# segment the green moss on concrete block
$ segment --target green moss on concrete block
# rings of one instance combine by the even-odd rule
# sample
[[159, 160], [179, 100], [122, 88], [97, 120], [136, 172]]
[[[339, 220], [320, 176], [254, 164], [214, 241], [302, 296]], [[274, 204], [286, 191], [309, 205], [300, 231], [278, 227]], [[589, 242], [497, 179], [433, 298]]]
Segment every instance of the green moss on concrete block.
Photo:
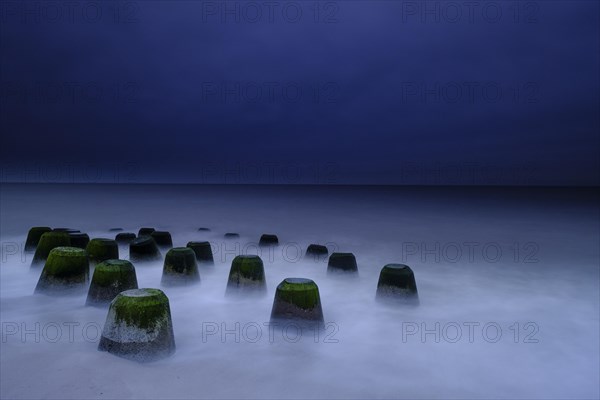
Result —
[[151, 235], [155, 230], [154, 228], [144, 227], [143, 227], [139, 229], [138, 233], [138, 237], [147, 236]]
[[89, 235], [85, 233], [77, 232], [79, 233], [69, 233], [71, 244], [72, 247], [76, 247], [84, 249], [86, 249], [90, 241]]
[[187, 247], [171, 248], [166, 254], [163, 269], [162, 279], [161, 283], [166, 286], [182, 285], [198, 283], [200, 281], [200, 277], [196, 260], [196, 256], [193, 250]]
[[151, 233], [151, 236], [155, 241], [159, 248], [161, 248], [165, 249], [173, 247], [173, 243], [172, 238], [170, 233], [166, 231], [155, 231]]
[[200, 263], [208, 265], [214, 265], [214, 260], [212, 250], [210, 243], [207, 241], [200, 242], [192, 241], [187, 243], [186, 247], [192, 249], [196, 256], [196, 260]]
[[98, 306], [105, 305], [111, 302], [120, 292], [138, 288], [137, 278], [135, 269], [131, 262], [124, 260], [113, 259], [107, 260], [97, 265], [93, 274], [86, 302], [86, 305], [93, 305]]
[[50, 253], [53, 248], [60, 247], [67, 247], [71, 245], [70, 237], [68, 233], [59, 231], [54, 231], [50, 232], [47, 232], [42, 235], [38, 243], [32, 262], [31, 267], [40, 267], [44, 264]]
[[323, 315], [318, 287], [315, 282], [309, 279], [297, 278], [285, 278], [278, 286], [276, 292], [272, 309], [271, 318], [272, 321], [281, 320], [295, 320], [315, 322], [319, 324], [324, 324]]
[[259, 246], [275, 246], [279, 244], [279, 241], [277, 236], [273, 234], [263, 234], [260, 238], [259, 242]]
[[140, 362], [147, 362], [167, 357], [175, 352], [175, 343], [169, 301], [166, 295], [158, 289], [135, 289], [124, 291], [117, 295], [111, 303], [98, 348], [101, 351], [105, 351], [118, 356]]
[[243, 255], [235, 257], [232, 263], [229, 275], [226, 294], [243, 293], [256, 293], [260, 294], [266, 292], [266, 283], [263, 263], [259, 256], [253, 255]]
[[132, 241], [136, 239], [136, 237], [135, 233], [125, 232], [120, 232], [122, 233], [118, 233], [115, 237], [115, 241], [119, 244], [124, 245], [129, 245]]
[[59, 294], [67, 294], [76, 291], [82, 291], [86, 289], [89, 276], [89, 262], [87, 252], [83, 249], [72, 247], [57, 247], [51, 250], [43, 269], [35, 289], [35, 293], [41, 293], [54, 295]]
[[167, 296], [160, 289], [136, 289], [127, 291], [119, 295], [112, 302], [111, 307], [115, 309], [117, 322], [123, 323], [145, 329], [153, 329], [161, 325], [164, 320], [170, 316], [169, 302]]
[[358, 270], [355, 256], [351, 253], [332, 253], [329, 258], [327, 271], [330, 273], [334, 273], [338, 272], [343, 273], [349, 273], [351, 274], [358, 273]]
[[161, 254], [155, 241], [151, 236], [141, 236], [132, 241], [129, 246], [129, 258], [131, 261], [138, 262], [159, 260], [161, 258]]
[[397, 302], [411, 304], [419, 304], [419, 298], [414, 273], [409, 266], [402, 264], [388, 264], [381, 269], [377, 287], [376, 298], [381, 301], [392, 302]]
[[45, 233], [50, 232], [53, 230], [49, 227], [31, 227], [28, 233], [25, 245], [25, 251], [30, 252], [34, 252], [39, 242], [41, 237]]
[[93, 238], [88, 244], [86, 248], [90, 258], [90, 263], [94, 264], [102, 262], [111, 259], [119, 259], [119, 252], [118, 245], [115, 241], [111, 239], [99, 238]]

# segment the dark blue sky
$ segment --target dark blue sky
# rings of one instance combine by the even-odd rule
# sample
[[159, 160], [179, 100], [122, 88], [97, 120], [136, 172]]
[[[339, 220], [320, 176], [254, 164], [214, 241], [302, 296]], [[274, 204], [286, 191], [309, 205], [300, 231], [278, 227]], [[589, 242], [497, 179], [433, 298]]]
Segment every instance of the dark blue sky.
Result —
[[2, 1], [0, 14], [2, 181], [262, 183], [391, 184], [490, 184], [597, 185], [599, 181], [599, 6], [597, 1], [480, 2], [352, 1], [323, 2], [303, 1], [234, 1], [30, 2]]

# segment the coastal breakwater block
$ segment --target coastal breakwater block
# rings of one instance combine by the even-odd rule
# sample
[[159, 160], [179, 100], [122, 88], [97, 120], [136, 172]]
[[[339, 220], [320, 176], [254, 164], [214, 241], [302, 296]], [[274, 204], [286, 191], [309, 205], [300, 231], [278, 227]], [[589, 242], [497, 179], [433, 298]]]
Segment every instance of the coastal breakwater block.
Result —
[[214, 261], [212, 250], [210, 243], [208, 241], [198, 242], [192, 241], [188, 242], [186, 246], [194, 251], [197, 261], [204, 264], [213, 265]]
[[304, 258], [316, 261], [323, 260], [327, 258], [328, 254], [328, 250], [326, 246], [322, 245], [314, 244], [310, 244], [307, 248]]
[[388, 264], [381, 269], [375, 298], [380, 301], [396, 303], [402, 303], [415, 305], [419, 305], [419, 298], [414, 273], [409, 266], [402, 264]]
[[103, 306], [109, 303], [121, 292], [132, 289], [138, 289], [137, 277], [134, 266], [131, 262], [125, 260], [111, 259], [103, 262], [97, 265], [94, 271], [88, 293], [86, 305], [99, 306]]
[[120, 245], [129, 245], [132, 241], [136, 239], [136, 237], [135, 233], [125, 232], [120, 232], [122, 233], [118, 233], [115, 237], [115, 241]]
[[143, 227], [139, 229], [138, 233], [138, 237], [147, 236], [151, 235], [155, 230], [154, 228], [147, 227]]
[[150, 236], [141, 236], [132, 241], [129, 246], [129, 257], [130, 261], [139, 262], [159, 260], [162, 257], [157, 245], [153, 238]]
[[273, 234], [263, 234], [260, 238], [259, 242], [259, 246], [275, 246], [279, 244], [279, 241], [277, 236]]
[[49, 232], [43, 233], [38, 243], [32, 260], [31, 267], [41, 267], [46, 261], [52, 249], [59, 247], [70, 247], [71, 245], [70, 237], [68, 233], [60, 231]]
[[28, 232], [27, 236], [24, 250], [27, 252], [34, 252], [43, 234], [53, 230], [49, 227], [32, 227]]
[[263, 263], [260, 257], [255, 255], [241, 255], [235, 257], [232, 263], [229, 275], [226, 292], [227, 295], [236, 294], [266, 294], [266, 283]]
[[170, 233], [166, 231], [155, 231], [150, 234], [150, 235], [155, 241], [159, 248], [165, 249], [173, 247], [173, 243], [172, 238]]
[[118, 245], [115, 241], [111, 239], [101, 238], [95, 238], [90, 241], [86, 247], [89, 256], [90, 262], [93, 265], [97, 264], [110, 259], [119, 259], [119, 252]]
[[73, 247], [57, 247], [51, 250], [43, 269], [35, 289], [35, 293], [40, 293], [53, 295], [70, 294], [74, 292], [84, 291], [86, 289], [89, 277], [89, 264], [88, 255], [86, 251], [82, 249]]
[[77, 232], [73, 233], [69, 233], [71, 244], [72, 247], [76, 247], [84, 249], [86, 249], [86, 248], [90, 241], [89, 235], [85, 233], [80, 232]]
[[309, 279], [299, 278], [285, 278], [277, 287], [271, 314], [271, 322], [282, 321], [292, 321], [323, 326], [324, 323], [323, 314], [318, 287], [315, 282]]
[[196, 255], [192, 249], [187, 247], [177, 247], [169, 250], [166, 255], [165, 258], [161, 283], [166, 286], [186, 285], [200, 282], [200, 277], [196, 260]]
[[334, 273], [357, 274], [358, 272], [357, 263], [354, 254], [350, 253], [332, 253], [329, 258], [327, 272], [330, 273]]
[[98, 347], [98, 351], [106, 351], [117, 356], [140, 362], [148, 362], [168, 357], [176, 351], [169, 301], [168, 298], [161, 290], [145, 288], [124, 291], [117, 295], [111, 303]]

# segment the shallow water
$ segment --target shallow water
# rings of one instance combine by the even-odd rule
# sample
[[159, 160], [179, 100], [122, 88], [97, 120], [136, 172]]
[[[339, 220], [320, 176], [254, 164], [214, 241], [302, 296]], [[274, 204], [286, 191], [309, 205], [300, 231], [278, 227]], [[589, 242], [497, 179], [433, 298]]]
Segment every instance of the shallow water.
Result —
[[[0, 305], [2, 326], [0, 390], [2, 398], [540, 398], [599, 398], [599, 243], [597, 193], [582, 190], [425, 188], [126, 185], [1, 185], [2, 264], [0, 270]], [[107, 309], [84, 307], [85, 295], [61, 298], [32, 295], [40, 271], [29, 270], [32, 255], [20, 252], [30, 225], [77, 228], [93, 237], [114, 237], [113, 226], [134, 232], [144, 225], [171, 231], [175, 246], [183, 246], [190, 240], [209, 240], [214, 247], [215, 268], [201, 268], [201, 285], [183, 288], [161, 288], [161, 262], [135, 265], [140, 287], [160, 287], [170, 299], [177, 351], [171, 358], [143, 365], [96, 350]], [[267, 327], [276, 285], [287, 277], [307, 277], [318, 283], [327, 326], [323, 332], [305, 331], [299, 336], [294, 325], [282, 330]], [[415, 272], [421, 304], [417, 307], [388, 307], [375, 302], [375, 291], [380, 267], [392, 262], [407, 263]], [[239, 253], [260, 254], [265, 264], [268, 294], [258, 299], [232, 299], [224, 296], [231, 259]], [[360, 276], [355, 279], [326, 275], [326, 262], [304, 261], [301, 252], [311, 243], [327, 244], [332, 249], [356, 254]], [[256, 245], [262, 233], [277, 233], [281, 244], [277, 248], [260, 252]], [[224, 232], [239, 232], [240, 240], [223, 240]], [[209, 227], [211, 232], [197, 232], [198, 227]], [[120, 248], [122, 258], [127, 258], [127, 248]]]

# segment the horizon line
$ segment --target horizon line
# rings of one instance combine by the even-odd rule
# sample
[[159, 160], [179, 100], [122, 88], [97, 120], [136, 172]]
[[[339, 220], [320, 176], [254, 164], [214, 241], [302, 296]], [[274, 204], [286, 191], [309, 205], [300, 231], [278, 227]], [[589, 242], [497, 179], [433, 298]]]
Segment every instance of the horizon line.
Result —
[[288, 186], [299, 187], [303, 186], [326, 187], [353, 187], [357, 186], [380, 187], [484, 187], [490, 188], [495, 187], [526, 188], [600, 188], [600, 183], [590, 184], [557, 184], [553, 185], [547, 184], [427, 184], [423, 183], [409, 184], [349, 183], [244, 183], [209, 183], [187, 182], [59, 182], [26, 182], [0, 181], [0, 185], [116, 185], [158, 185], [203, 186]]

